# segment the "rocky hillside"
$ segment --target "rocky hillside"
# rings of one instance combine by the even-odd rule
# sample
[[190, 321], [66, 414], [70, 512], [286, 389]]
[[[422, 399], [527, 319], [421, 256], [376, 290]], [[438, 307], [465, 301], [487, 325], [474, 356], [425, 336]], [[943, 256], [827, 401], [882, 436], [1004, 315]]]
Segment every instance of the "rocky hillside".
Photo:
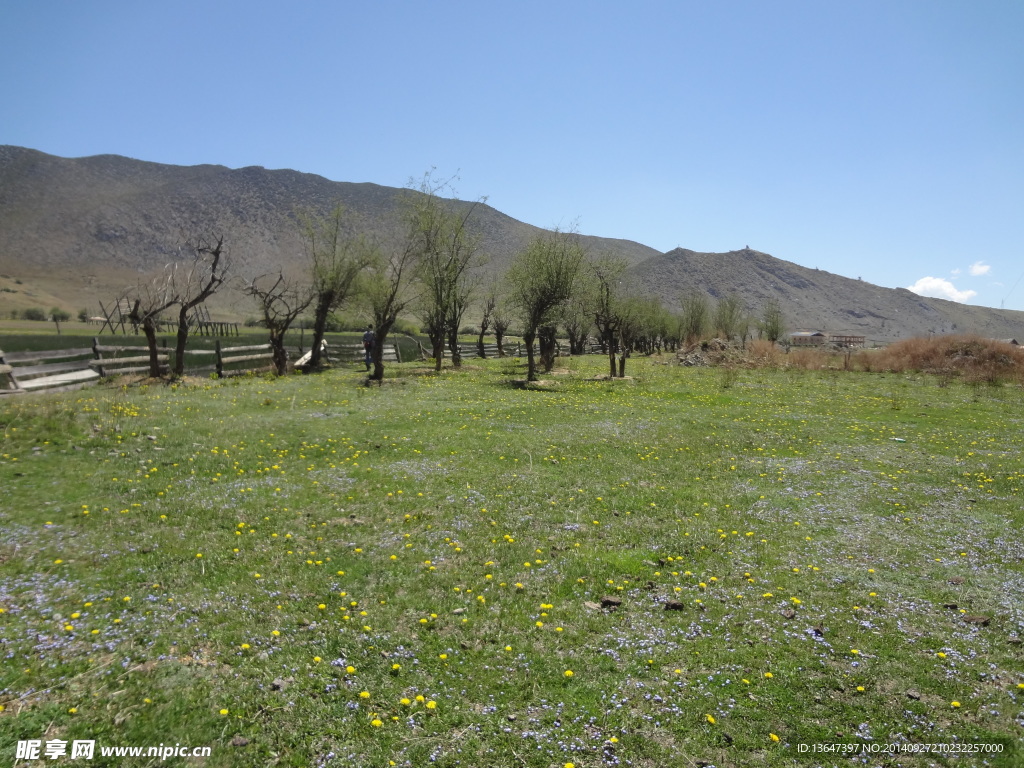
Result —
[[[239, 277], [282, 268], [302, 268], [304, 260], [296, 212], [302, 210], [328, 211], [340, 201], [352, 216], [353, 227], [386, 241], [402, 230], [396, 200], [402, 190], [366, 183], [335, 182], [316, 175], [254, 167], [235, 169], [211, 165], [186, 167], [144, 162], [111, 155], [66, 159], [19, 147], [0, 146], [0, 276], [22, 294], [3, 292], [0, 299], [12, 304], [42, 305], [48, 296], [72, 311], [108, 300], [149, 272], [176, 258], [181, 243], [202, 234], [223, 233]], [[539, 230], [482, 204], [471, 219], [485, 252], [491, 257], [488, 272], [498, 275]], [[616, 252], [635, 264], [658, 253], [655, 249], [631, 241], [584, 237], [588, 249], [595, 253]]]
[[[0, 310], [59, 306], [74, 313], [83, 307], [93, 312], [141, 278], [175, 259], [185, 240], [212, 233], [224, 234], [238, 278], [278, 269], [301, 269], [305, 262], [295, 212], [302, 210], [328, 211], [340, 201], [351, 214], [353, 228], [387, 242], [402, 231], [397, 199], [403, 190], [366, 183], [335, 182], [316, 175], [257, 167], [234, 169], [212, 165], [185, 167], [145, 162], [112, 155], [65, 159], [18, 147], [0, 146]], [[800, 266], [751, 249], [715, 254], [678, 249], [664, 254], [634, 241], [583, 237], [591, 255], [615, 253], [627, 259], [639, 290], [661, 297], [668, 307], [677, 308], [682, 294], [699, 289], [713, 298], [735, 293], [754, 315], [772, 298], [779, 300], [789, 327], [853, 333], [882, 341], [914, 335], [968, 331], [999, 338], [1024, 336], [1024, 314], [920, 297], [902, 289], [889, 289]], [[501, 275], [512, 257], [540, 230], [482, 204], [474, 214], [473, 225], [490, 260], [489, 277]], [[213, 305], [215, 313], [236, 318], [252, 315], [254, 310], [242, 296], [226, 294]]]
[[969, 332], [995, 338], [1024, 338], [1024, 312], [986, 308], [919, 296], [905, 289], [891, 289], [797, 265], [749, 248], [725, 253], [700, 253], [680, 248], [648, 259], [631, 269], [631, 275], [643, 292], [659, 296], [667, 306], [678, 307], [681, 297], [691, 290], [703, 291], [713, 300], [731, 294], [737, 296], [752, 314], [757, 315], [769, 300], [777, 300], [782, 308], [788, 329], [819, 330], [865, 336], [870, 340], [886, 341], [913, 336]]

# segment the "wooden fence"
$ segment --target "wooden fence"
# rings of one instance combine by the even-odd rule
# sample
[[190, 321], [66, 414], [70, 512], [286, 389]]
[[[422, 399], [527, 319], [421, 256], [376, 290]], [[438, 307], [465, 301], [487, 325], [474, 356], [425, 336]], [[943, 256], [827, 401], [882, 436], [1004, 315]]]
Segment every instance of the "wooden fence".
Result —
[[[101, 344], [97, 336], [90, 347], [35, 352], [31, 351], [5, 353], [0, 349], [0, 395], [35, 391], [76, 389], [104, 378], [122, 375], [148, 374], [150, 370], [149, 347]], [[274, 369], [270, 343], [227, 347], [217, 340], [213, 349], [187, 349], [185, 372], [192, 375], [213, 374], [222, 377]], [[330, 344], [325, 348], [327, 362], [364, 363], [364, 351], [361, 343]], [[162, 375], [170, 371], [173, 352], [165, 345], [158, 349], [158, 362]], [[385, 362], [402, 362], [401, 351], [397, 344], [385, 344], [383, 358]], [[520, 341], [503, 344], [505, 356], [515, 358], [524, 356], [524, 347]], [[464, 361], [479, 357], [477, 344], [463, 344], [460, 349]], [[498, 358], [497, 344], [484, 344], [486, 358]], [[294, 362], [301, 350], [288, 348]], [[559, 343], [559, 355], [567, 355], [568, 349]], [[445, 357], [450, 359], [450, 350], [445, 348]], [[429, 355], [429, 351], [420, 346], [424, 354]]]

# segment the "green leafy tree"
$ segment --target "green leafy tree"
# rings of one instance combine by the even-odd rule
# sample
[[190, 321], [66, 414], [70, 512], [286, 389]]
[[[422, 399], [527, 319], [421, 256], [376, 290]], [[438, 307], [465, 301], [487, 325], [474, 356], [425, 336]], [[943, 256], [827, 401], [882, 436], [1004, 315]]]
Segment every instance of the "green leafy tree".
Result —
[[770, 299], [763, 307], [761, 317], [758, 323], [758, 330], [760, 338], [765, 338], [774, 343], [777, 342], [782, 335], [784, 330], [784, 319], [782, 311], [778, 301], [774, 299]]
[[523, 327], [523, 339], [527, 352], [527, 380], [534, 381], [538, 379], [534, 345], [539, 329], [556, 321], [563, 306], [572, 295], [585, 253], [576, 232], [562, 232], [557, 230], [542, 233], [532, 240], [525, 249], [515, 257], [509, 271], [508, 280], [511, 285], [510, 302], [517, 312]]
[[628, 263], [621, 257], [614, 256], [601, 258], [591, 263], [589, 272], [590, 300], [594, 323], [600, 336], [602, 346], [609, 358], [609, 376], [613, 378], [617, 375], [616, 353], [622, 321], [622, 280]]
[[734, 295], [730, 294], [717, 301], [712, 318], [712, 324], [715, 330], [724, 340], [729, 341], [738, 333], [744, 317], [744, 311], [741, 301]]
[[58, 335], [61, 334], [60, 324], [71, 319], [72, 315], [67, 311], [57, 307], [52, 307], [49, 314], [55, 323]]
[[[581, 355], [586, 352], [585, 347], [586, 340], [593, 326], [590, 309], [591, 291], [583, 287], [575, 292], [567, 303], [562, 314], [562, 324], [568, 338], [570, 350], [570, 355]], [[581, 274], [581, 284], [586, 273], [585, 269]]]
[[455, 199], [442, 197], [443, 193], [452, 193], [451, 180], [436, 182], [428, 171], [417, 190], [409, 190], [403, 198], [409, 230], [408, 238], [413, 251], [415, 277], [422, 289], [417, 302], [424, 329], [430, 341], [436, 370], [441, 371], [446, 341], [451, 351], [453, 366], [460, 367], [461, 363], [458, 334], [462, 319], [469, 304], [471, 288], [470, 270], [480, 264], [479, 239], [468, 230], [471, 218], [483, 199], [469, 204], [461, 203]]
[[682, 326], [681, 330], [683, 339], [688, 345], [699, 341], [706, 335], [709, 319], [708, 303], [705, 295], [696, 291], [692, 291], [682, 298]]

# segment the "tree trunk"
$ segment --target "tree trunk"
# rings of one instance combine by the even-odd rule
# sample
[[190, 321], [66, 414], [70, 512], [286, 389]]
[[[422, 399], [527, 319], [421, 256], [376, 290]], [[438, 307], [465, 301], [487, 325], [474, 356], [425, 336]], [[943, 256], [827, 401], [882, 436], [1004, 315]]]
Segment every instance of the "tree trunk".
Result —
[[314, 313], [314, 320], [310, 360], [306, 367], [310, 370], [318, 370], [323, 367], [322, 358], [322, 343], [325, 335], [327, 321], [334, 298], [333, 292], [319, 295]]
[[505, 357], [506, 355], [503, 344], [504, 336], [504, 331], [497, 328], [495, 328], [495, 332], [496, 342], [498, 357], [501, 358]]
[[441, 372], [443, 365], [444, 343], [443, 334], [439, 333], [430, 333], [429, 338], [431, 345], [431, 355], [434, 362], [435, 372]]
[[626, 360], [628, 356], [628, 352], [624, 349], [619, 359], [618, 372], [618, 378], [624, 378], [625, 374]]
[[460, 346], [458, 340], [458, 333], [457, 329], [451, 329], [448, 340], [448, 344], [451, 354], [452, 364], [454, 368], [461, 368], [461, 355]]
[[486, 358], [486, 354], [484, 341], [485, 333], [484, 329], [481, 329], [478, 339], [477, 346], [478, 357], [482, 358]]
[[527, 381], [537, 381], [536, 363], [533, 344], [536, 337], [536, 333], [534, 329], [529, 329], [524, 334], [523, 339], [527, 354], [527, 362], [528, 366], [527, 373]]
[[374, 341], [371, 350], [371, 358], [373, 365], [373, 369], [370, 379], [371, 381], [382, 382], [384, 375], [383, 350], [387, 336], [394, 323], [394, 319], [389, 322], [382, 322], [378, 319]]
[[173, 369], [173, 378], [180, 378], [184, 374], [185, 352], [189, 331], [187, 314], [188, 310], [187, 305], [182, 304], [179, 310], [178, 325], [176, 336], [175, 355]]
[[269, 340], [272, 350], [272, 359], [278, 376], [283, 376], [288, 374], [288, 353], [284, 346], [284, 338], [283, 333], [278, 333], [271, 331]]
[[146, 317], [142, 324], [149, 351], [149, 374], [151, 378], [159, 378], [161, 374], [156, 334], [156, 328], [154, 320], [150, 317]]
[[544, 326], [539, 331], [539, 345], [541, 361], [544, 372], [548, 373], [552, 370], [556, 356], [557, 344], [555, 334], [555, 328], [552, 326]]
[[610, 378], [616, 378], [616, 363], [614, 337], [613, 332], [609, 330], [602, 335], [602, 344], [609, 358], [609, 372]]

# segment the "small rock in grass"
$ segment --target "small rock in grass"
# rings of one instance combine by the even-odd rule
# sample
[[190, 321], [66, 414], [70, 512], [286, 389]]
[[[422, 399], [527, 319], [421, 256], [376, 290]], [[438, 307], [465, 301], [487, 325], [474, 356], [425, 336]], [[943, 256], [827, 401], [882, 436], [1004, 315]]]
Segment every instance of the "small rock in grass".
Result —
[[231, 741], [231, 745], [235, 747], [243, 747], [249, 744], [249, 740], [248, 739], [237, 734]]
[[622, 600], [616, 597], [610, 596], [605, 596], [601, 598], [601, 607], [613, 610], [618, 608], [622, 605]]
[[796, 613], [793, 609], [787, 609], [780, 612], [782, 616], [787, 619], [792, 619], [796, 617]]
[[675, 600], [670, 600], [665, 603], [664, 610], [668, 611], [672, 610], [676, 611], [680, 611], [684, 610], [685, 606], [683, 602]]
[[988, 626], [992, 617], [977, 615], [972, 616], [964, 616], [964, 621], [967, 623], [982, 626]]
[[905, 693], [907, 697], [918, 702], [921, 698], [921, 694], [914, 690], [909, 690]]
[[596, 602], [590, 601], [585, 601], [584, 604], [588, 609], [595, 610], [601, 610], [601, 604]]

